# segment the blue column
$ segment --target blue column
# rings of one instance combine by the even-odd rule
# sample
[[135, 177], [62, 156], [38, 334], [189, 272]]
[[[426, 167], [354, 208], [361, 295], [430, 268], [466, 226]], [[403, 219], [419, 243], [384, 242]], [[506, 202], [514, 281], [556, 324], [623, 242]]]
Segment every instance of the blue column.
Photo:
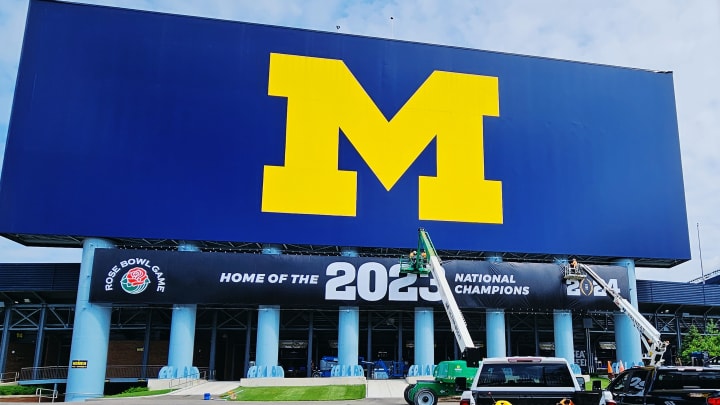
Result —
[[[572, 313], [570, 310], [559, 310], [557, 309], [553, 311], [554, 329], [555, 357], [565, 358], [572, 366], [574, 363], [574, 345], [573, 336]], [[566, 266], [568, 262], [567, 258], [555, 258], [555, 263], [561, 266]], [[573, 366], [576, 370], [578, 367]]]
[[[168, 353], [168, 365], [162, 368], [159, 374], [159, 378], [164, 379], [169, 379], [183, 377], [199, 377], [199, 370], [193, 366], [194, 344], [197, 304], [173, 304]], [[183, 242], [178, 245], [178, 251], [200, 251], [196, 245], [187, 242]]]
[[168, 365], [162, 369], [168, 372], [160, 371], [160, 378], [173, 378], [198, 376], [198, 369], [192, 366], [194, 346], [194, 337], [196, 317], [196, 304], [173, 305], [169, 343], [168, 360]]
[[574, 364], [574, 345], [573, 336], [572, 313], [570, 310], [557, 310], [553, 310], [554, 328], [555, 356], [565, 358], [571, 365]]
[[280, 306], [261, 305], [258, 310], [257, 338], [256, 351], [256, 363], [248, 371], [248, 378], [279, 377], [284, 377], [284, 370], [278, 364], [279, 338], [280, 314]]
[[503, 357], [507, 355], [505, 332], [505, 316], [504, 309], [492, 309], [488, 308], [486, 311], [486, 328], [487, 350], [487, 357]]
[[331, 371], [331, 376], [336, 377], [364, 376], [364, 371], [358, 363], [359, 347], [359, 307], [339, 307], [339, 313], [338, 336], [338, 365], [333, 367]]
[[70, 362], [77, 360], [87, 361], [87, 368], [69, 368], [67, 381], [65, 402], [82, 402], [89, 398], [103, 397], [109, 340], [111, 306], [89, 303], [90, 284], [95, 248], [112, 248], [113, 246], [109, 241], [95, 238], [89, 238], [84, 240], [77, 295], [70, 355]]
[[[623, 362], [626, 366], [642, 362], [642, 350], [639, 331], [633, 325], [631, 320], [626, 314], [617, 312], [614, 316], [617, 360]], [[635, 308], [638, 307], [636, 278], [634, 261], [631, 259], [621, 259], [614, 264], [627, 268], [630, 293], [630, 297], [626, 297]]]
[[[4, 319], [3, 324], [2, 337], [0, 340], [0, 374], [6, 372], [5, 367], [6, 369], [7, 353], [9, 345], [10, 330], [9, 332], [11, 318], [12, 308], [12, 304], [7, 305], [9, 306], [4, 307], [4, 313], [3, 311]], [[0, 303], [0, 308], [2, 308], [4, 304], [1, 300]]]
[[408, 376], [432, 376], [435, 367], [434, 358], [434, 314], [432, 308], [424, 307], [415, 307], [414, 336], [414, 364], [409, 368]]
[[[504, 309], [496, 308], [488, 308], [486, 311], [486, 337], [487, 357], [503, 357], [507, 355], [506, 335], [505, 316]], [[485, 260], [492, 263], [498, 263], [502, 262], [502, 256], [498, 254], [490, 254]]]
[[[255, 365], [249, 368], [247, 372], [247, 378], [284, 377], [284, 370], [278, 363], [280, 319], [280, 306], [261, 305], [258, 310], [257, 338], [256, 345], [256, 358]], [[282, 248], [280, 245], [268, 244], [264, 244], [262, 251], [263, 254], [282, 254]], [[249, 338], [247, 341], [249, 347]]]
[[39, 317], [38, 331], [36, 336], [35, 349], [33, 363], [34, 370], [33, 373], [33, 379], [37, 379], [38, 367], [42, 366], [42, 351], [44, 340], [45, 331], [46, 315], [47, 307], [43, 304]]
[[33, 367], [36, 368], [42, 366], [41, 358], [44, 339], [45, 332], [46, 314], [47, 308], [44, 304], [41, 309], [39, 317], [38, 332], [36, 338], [35, 352], [34, 354]]
[[358, 257], [358, 253], [356, 249], [352, 248], [343, 248], [341, 251], [341, 256], [344, 257]]

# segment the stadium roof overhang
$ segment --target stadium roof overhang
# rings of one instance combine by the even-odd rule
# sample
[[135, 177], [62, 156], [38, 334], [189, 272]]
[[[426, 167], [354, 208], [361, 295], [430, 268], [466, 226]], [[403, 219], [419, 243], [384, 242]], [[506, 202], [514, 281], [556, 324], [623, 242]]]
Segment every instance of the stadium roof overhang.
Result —
[[[400, 257], [408, 254], [408, 249], [404, 248], [380, 247], [351, 247], [330, 245], [265, 244], [257, 242], [203, 241], [186, 241], [171, 239], [111, 238], [106, 238], [119, 248], [128, 249], [176, 250], [180, 244], [189, 243], [195, 244], [200, 250], [210, 252], [247, 253], [261, 253], [265, 247], [274, 247], [284, 254], [293, 254], [335, 256], [341, 256], [348, 251], [353, 251], [362, 257]], [[583, 263], [594, 264], [613, 264], [620, 259], [629, 259], [625, 257], [613, 257], [556, 253], [529, 253], [474, 251], [446, 250], [438, 249], [439, 256], [444, 260], [482, 260], [492, 257], [501, 256], [504, 261], [515, 262], [551, 262], [560, 257], [572, 257]], [[35, 247], [53, 247], [82, 248], [85, 237], [64, 235], [1, 234], [6, 238], [26, 246]], [[686, 260], [663, 258], [645, 258], [631, 257], [635, 262], [635, 267], [646, 267], [669, 268], [684, 262]]]

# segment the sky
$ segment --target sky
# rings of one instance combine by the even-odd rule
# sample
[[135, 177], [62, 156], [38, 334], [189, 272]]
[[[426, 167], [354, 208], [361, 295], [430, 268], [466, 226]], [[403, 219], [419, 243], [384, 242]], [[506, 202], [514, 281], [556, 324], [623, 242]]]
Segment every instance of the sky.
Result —
[[[79, 0], [75, 2], [206, 17], [445, 45], [636, 68], [673, 72], [684, 178], [691, 260], [670, 269], [637, 268], [638, 279], [676, 281], [687, 281], [720, 269], [720, 0], [616, 0], [594, 1], [560, 0], [420, 0], [416, 1], [254, 0]], [[0, 5], [0, 163], [4, 152], [28, 4], [28, 0], [1, 0]], [[0, 237], [0, 263], [45, 262], [80, 262], [81, 249], [29, 248]]]

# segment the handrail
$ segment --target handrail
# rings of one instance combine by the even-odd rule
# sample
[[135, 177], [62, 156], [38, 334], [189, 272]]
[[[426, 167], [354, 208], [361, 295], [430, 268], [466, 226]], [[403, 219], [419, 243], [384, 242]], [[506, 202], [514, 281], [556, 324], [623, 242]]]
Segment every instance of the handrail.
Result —
[[18, 380], [19, 372], [7, 372], [3, 373], [0, 373], [0, 383], [15, 382]]
[[[24, 367], [18, 372], [0, 374], [0, 382], [4, 381], [6, 375], [11, 375], [11, 381], [38, 380], [49, 380], [68, 379], [69, 366], [45, 366], [43, 367]], [[161, 365], [108, 365], [106, 368], [105, 379], [126, 378], [136, 378], [141, 379], [158, 378], [159, 372], [165, 366]], [[208, 371], [206, 367], [199, 368], [199, 372], [192, 375], [171, 380], [171, 386], [176, 379], [175, 385], [187, 384], [190, 380], [206, 380]]]
[[113, 378], [156, 378], [158, 377], [160, 370], [165, 366], [159, 365], [108, 365], [106, 368], [106, 379]]
[[[163, 366], [159, 365], [110, 365], [106, 367], [105, 379], [120, 378], [137, 378], [141, 379], [156, 378]], [[63, 379], [67, 379], [69, 366], [45, 366], [43, 367], [25, 367], [21, 369], [15, 380], [40, 380]]]
[[25, 367], [20, 369], [19, 376], [19, 380], [39, 380], [62, 379], [67, 379], [68, 366], [46, 366], [44, 367]]
[[180, 377], [171, 379], [169, 383], [168, 388], [173, 389], [177, 389], [184, 388], [189, 385], [192, 386], [207, 382], [206, 375], [207, 371], [203, 370], [189, 375], [184, 377]]
[[41, 403], [43, 398], [51, 398], [54, 404], [55, 400], [58, 396], [58, 391], [55, 389], [40, 388], [36, 388], [35, 394], [38, 398], [38, 403]]

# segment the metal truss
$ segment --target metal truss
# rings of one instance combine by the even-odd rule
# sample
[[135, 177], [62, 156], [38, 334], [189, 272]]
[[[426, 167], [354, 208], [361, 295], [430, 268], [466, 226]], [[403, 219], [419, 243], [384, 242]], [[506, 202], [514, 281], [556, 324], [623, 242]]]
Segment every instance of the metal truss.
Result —
[[[108, 239], [119, 249], [177, 250], [178, 246], [187, 242], [195, 244], [201, 251], [239, 253], [261, 253], [265, 245], [257, 242], [205, 241], [187, 241], [171, 239], [117, 238]], [[574, 257], [579, 261], [589, 264], [614, 264], [617, 258], [611, 257], [570, 255], [561, 253], [545, 254], [536, 254], [513, 252], [495, 252], [451, 250], [438, 250], [439, 256], [446, 260], [484, 260], [491, 256], [502, 255], [503, 261], [516, 262], [538, 262], [549, 263], [560, 257]], [[409, 248], [397, 247], [358, 247], [327, 245], [279, 244], [273, 246], [285, 254], [294, 254], [328, 256], [341, 256], [345, 250], [352, 250], [362, 257], [401, 257], [406, 255]], [[84, 237], [68, 235], [39, 235], [17, 234], [3, 234], [2, 236], [26, 246], [57, 247], [67, 247], [82, 248]], [[653, 267], [668, 268], [681, 263], [682, 260], [662, 259], [634, 258], [636, 267]]]

